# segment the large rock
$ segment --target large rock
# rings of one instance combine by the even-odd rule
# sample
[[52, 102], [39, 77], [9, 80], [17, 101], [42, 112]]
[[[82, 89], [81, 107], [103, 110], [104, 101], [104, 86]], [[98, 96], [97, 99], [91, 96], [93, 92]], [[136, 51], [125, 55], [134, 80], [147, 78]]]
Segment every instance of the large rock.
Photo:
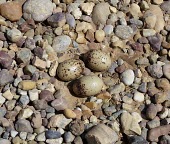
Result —
[[10, 1], [12, 2], [7, 2], [0, 5], [1, 15], [7, 19], [9, 19], [11, 21], [16, 21], [20, 19], [22, 15], [22, 6], [19, 2], [15, 1]]
[[27, 0], [23, 7], [24, 16], [26, 19], [31, 18], [28, 16], [32, 16], [30, 17], [32, 18], [36, 21], [43, 21], [45, 20], [52, 14], [53, 10], [53, 5], [51, 1], [52, 0]]
[[119, 137], [118, 136], [114, 130], [113, 130], [109, 127], [104, 124], [99, 124], [95, 126], [85, 135], [86, 141], [87, 139], [88, 144], [111, 144], [117, 141]]
[[107, 19], [108, 19], [109, 13], [110, 15], [110, 11], [109, 7], [110, 7], [108, 3], [100, 3], [96, 5], [93, 10], [92, 14], [92, 18], [93, 22], [97, 25], [101, 24], [105, 24]]
[[66, 51], [71, 43], [71, 38], [69, 36], [65, 35], [60, 35], [62, 36], [58, 36], [54, 38], [52, 47], [53, 47], [54, 50], [59, 53], [64, 52]]

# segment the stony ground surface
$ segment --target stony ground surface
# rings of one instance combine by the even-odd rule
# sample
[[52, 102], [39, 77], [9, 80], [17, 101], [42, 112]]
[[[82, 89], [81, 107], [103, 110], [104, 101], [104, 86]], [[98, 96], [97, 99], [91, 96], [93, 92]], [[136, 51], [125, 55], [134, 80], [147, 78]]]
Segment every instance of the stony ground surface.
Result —
[[170, 1], [156, 0], [12, 0], [0, 0], [0, 112], [0, 144], [158, 144], [170, 144], [170, 47]]

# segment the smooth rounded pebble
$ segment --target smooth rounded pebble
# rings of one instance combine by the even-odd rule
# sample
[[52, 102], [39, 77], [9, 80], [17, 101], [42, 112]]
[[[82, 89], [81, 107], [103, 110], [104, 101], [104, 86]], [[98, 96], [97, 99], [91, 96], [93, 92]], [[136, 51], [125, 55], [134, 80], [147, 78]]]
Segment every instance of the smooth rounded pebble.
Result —
[[143, 102], [144, 100], [144, 94], [139, 92], [135, 92], [134, 95], [134, 100], [137, 102]]
[[76, 95], [82, 97], [90, 96], [98, 94], [100, 92], [101, 92], [103, 85], [103, 81], [98, 77], [94, 75], [87, 75], [89, 76], [84, 76], [77, 80], [73, 85], [73, 90]]
[[133, 84], [135, 76], [133, 70], [129, 69], [126, 70], [122, 73], [120, 77], [122, 82], [126, 85], [130, 85]]
[[170, 64], [165, 64], [163, 67], [163, 73], [166, 78], [170, 80]]
[[30, 14], [32, 19], [33, 18], [36, 21], [43, 21], [45, 20], [52, 14], [53, 10], [53, 3], [49, 0], [27, 0], [24, 5], [23, 7], [23, 11], [25, 14], [25, 19], [27, 16], [28, 18]]

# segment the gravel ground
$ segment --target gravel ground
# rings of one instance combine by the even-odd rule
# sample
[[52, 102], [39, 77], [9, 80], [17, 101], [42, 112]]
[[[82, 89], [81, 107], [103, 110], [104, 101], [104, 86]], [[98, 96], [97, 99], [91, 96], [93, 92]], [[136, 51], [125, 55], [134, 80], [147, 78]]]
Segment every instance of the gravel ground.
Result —
[[0, 0], [0, 112], [0, 144], [158, 144], [170, 144], [170, 44], [170, 1], [156, 0], [12, 0]]

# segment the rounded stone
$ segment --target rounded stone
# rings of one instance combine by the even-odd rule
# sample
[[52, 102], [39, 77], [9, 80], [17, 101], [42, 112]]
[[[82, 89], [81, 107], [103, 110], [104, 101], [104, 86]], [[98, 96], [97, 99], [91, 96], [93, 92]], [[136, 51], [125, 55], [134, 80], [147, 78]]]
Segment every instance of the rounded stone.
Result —
[[163, 67], [163, 73], [166, 78], [170, 80], [170, 64], [165, 64]]
[[144, 94], [139, 92], [135, 92], [134, 95], [134, 100], [137, 102], [143, 102], [144, 100]]
[[95, 38], [98, 42], [102, 42], [103, 41], [105, 36], [105, 32], [102, 30], [97, 30], [95, 33]]
[[54, 50], [58, 53], [61, 53], [66, 51], [71, 43], [71, 38], [69, 36], [65, 35], [60, 35], [62, 36], [58, 36], [54, 38], [52, 46]]
[[45, 20], [52, 14], [53, 10], [53, 3], [49, 0], [27, 0], [24, 5], [23, 7], [23, 11], [27, 16], [24, 17], [27, 19], [26, 17], [29, 15], [31, 15], [31, 19], [32, 18], [36, 21], [43, 21]]
[[135, 76], [133, 70], [129, 69], [125, 70], [121, 75], [120, 77], [121, 81], [126, 85], [130, 85], [133, 84]]
[[68, 118], [76, 118], [76, 113], [73, 113], [75, 112], [70, 109], [65, 109], [64, 111], [64, 115]]

